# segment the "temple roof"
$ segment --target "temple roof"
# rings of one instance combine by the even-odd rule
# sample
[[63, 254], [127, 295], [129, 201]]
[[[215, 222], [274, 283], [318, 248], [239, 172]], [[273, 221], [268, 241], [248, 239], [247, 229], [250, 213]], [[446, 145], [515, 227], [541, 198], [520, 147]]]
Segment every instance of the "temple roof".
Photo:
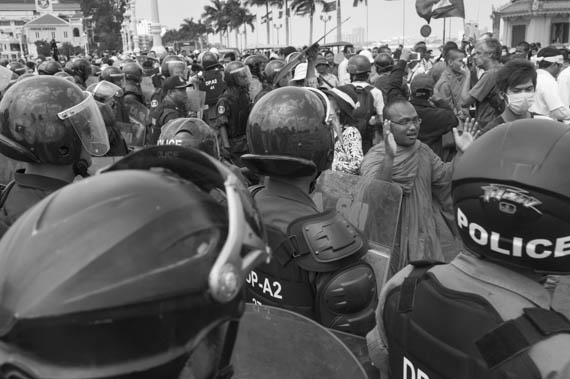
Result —
[[498, 14], [503, 18], [526, 16], [537, 16], [561, 14], [570, 14], [570, 1], [566, 0], [514, 0], [509, 3], [497, 9], [496, 12]]
[[25, 24], [25, 26], [48, 25], [52, 26], [55, 25], [69, 25], [69, 23], [62, 19], [51, 14], [45, 14], [41, 16]]

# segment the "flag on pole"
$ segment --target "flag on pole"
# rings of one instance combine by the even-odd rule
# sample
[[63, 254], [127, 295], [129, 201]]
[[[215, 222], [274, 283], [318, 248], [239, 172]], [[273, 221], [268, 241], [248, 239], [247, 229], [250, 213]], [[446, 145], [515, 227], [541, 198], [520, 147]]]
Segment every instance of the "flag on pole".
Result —
[[335, 0], [328, 2], [324, 2], [323, 5], [322, 11], [323, 13], [327, 13], [331, 12], [336, 11], [337, 7], [336, 0]]
[[425, 19], [429, 23], [431, 18], [438, 19], [438, 18], [455, 17], [465, 18], [464, 4], [463, 0], [416, 0], [416, 10], [419, 16]]
[[269, 12], [261, 17], [261, 22], [259, 23], [263, 24], [269, 21], [271, 21], [274, 19], [270, 16], [272, 16], [272, 11], [269, 11]]
[[367, 7], [368, 5], [368, 0], [353, 0], [353, 7], [359, 6], [357, 5], [361, 2], [364, 2]]
[[311, 14], [311, 4], [308, 4], [307, 2], [306, 6], [302, 6], [297, 9], [296, 13], [298, 16], [302, 16], [306, 15]]

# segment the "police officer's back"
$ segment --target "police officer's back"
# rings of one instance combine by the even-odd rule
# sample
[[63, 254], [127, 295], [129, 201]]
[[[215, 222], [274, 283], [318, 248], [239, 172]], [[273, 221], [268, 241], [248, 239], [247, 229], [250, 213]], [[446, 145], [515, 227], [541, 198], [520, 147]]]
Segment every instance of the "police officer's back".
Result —
[[96, 103], [91, 95], [87, 95], [76, 85], [68, 80], [46, 75], [42, 75], [16, 83], [8, 90], [0, 103], [0, 153], [11, 159], [26, 163], [25, 170], [18, 171], [2, 195], [2, 203], [0, 207], [0, 236], [23, 213], [33, 205], [51, 193], [73, 181], [77, 174], [85, 175], [87, 168], [91, 162], [90, 155], [103, 156], [109, 149], [109, 142], [103, 119]]
[[261, 266], [252, 273], [249, 282], [249, 301], [290, 309], [314, 319], [325, 326], [356, 334], [364, 334], [373, 327], [373, 312], [376, 302], [375, 280], [371, 267], [360, 260], [366, 252], [367, 243], [353, 226], [336, 212], [321, 213], [308, 195], [321, 171], [330, 168], [333, 156], [333, 134], [327, 122], [328, 109], [326, 96], [321, 91], [299, 87], [286, 87], [273, 90], [264, 96], [253, 108], [248, 121], [247, 135], [252, 154], [246, 154], [242, 158], [246, 165], [261, 175], [267, 175], [265, 186], [254, 190], [254, 196], [266, 227], [275, 258], [271, 263]]
[[187, 112], [186, 108], [188, 98], [186, 89], [189, 85], [182, 77], [174, 75], [166, 79], [162, 87], [165, 97], [159, 105], [150, 112], [151, 123], [147, 137], [147, 144], [155, 145], [160, 135], [161, 127], [171, 120], [179, 118], [185, 117]]
[[142, 90], [141, 86], [141, 82], [143, 77], [143, 73], [142, 69], [136, 62], [131, 62], [126, 64], [122, 67], [122, 71], [125, 76], [125, 82], [123, 86], [124, 93], [123, 98], [125, 103], [136, 101], [144, 105], [145, 101]]
[[224, 155], [236, 165], [242, 166], [240, 159], [241, 155], [248, 152], [248, 148], [246, 138], [246, 126], [251, 107], [251, 101], [249, 95], [249, 85], [251, 81], [251, 74], [248, 67], [239, 61], [229, 62], [225, 69], [224, 79], [227, 85], [226, 89], [216, 104], [216, 120], [215, 127], [220, 131], [220, 137]]
[[216, 117], [216, 104], [219, 98], [227, 87], [226, 83], [224, 81], [223, 68], [222, 64], [218, 62], [218, 58], [214, 53], [206, 52], [202, 57], [202, 66], [204, 70], [203, 74], [198, 86], [199, 90], [205, 92], [205, 103], [208, 107], [204, 115], [204, 120], [210, 125], [214, 125]]
[[453, 176], [452, 192], [457, 225], [465, 250], [449, 264], [432, 266], [424, 262], [406, 267], [392, 278], [383, 288], [377, 315], [378, 326], [368, 336], [370, 356], [382, 371], [390, 371], [390, 378], [567, 378], [570, 373], [570, 323], [566, 317], [551, 310], [552, 296], [542, 285], [546, 274], [570, 274], [569, 224], [570, 190], [568, 178], [558, 174], [570, 170], [567, 152], [570, 147], [570, 135], [566, 126], [552, 121], [520, 120], [496, 128], [474, 142], [457, 163]]

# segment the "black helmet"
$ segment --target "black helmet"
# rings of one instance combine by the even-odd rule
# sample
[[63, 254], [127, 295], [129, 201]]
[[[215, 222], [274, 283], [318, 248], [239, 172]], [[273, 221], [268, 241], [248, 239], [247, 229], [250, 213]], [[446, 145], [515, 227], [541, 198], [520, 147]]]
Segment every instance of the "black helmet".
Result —
[[570, 274], [570, 178], [563, 173], [570, 172], [570, 161], [567, 156], [570, 149], [570, 131], [566, 125], [552, 121], [529, 119], [517, 121], [500, 126], [485, 134], [474, 142], [457, 163], [453, 174], [452, 193], [456, 216], [456, 221], [462, 241], [468, 250], [478, 255], [501, 264], [530, 269], [544, 273]]
[[254, 106], [249, 116], [246, 132], [251, 154], [242, 155], [243, 162], [249, 167], [264, 175], [270, 175], [294, 177], [309, 176], [330, 168], [333, 159], [334, 143], [332, 129], [328, 126], [329, 105], [327, 97], [319, 90], [301, 87], [284, 87], [271, 91], [260, 99]]
[[117, 98], [123, 97], [124, 93], [123, 89], [119, 85], [103, 80], [92, 84], [87, 87], [86, 91], [92, 94], [95, 100], [102, 103], [110, 103], [116, 101]]
[[151, 76], [157, 73], [159, 64], [157, 59], [147, 56], [139, 56], [137, 57], [137, 61], [141, 66], [143, 71], [143, 75], [146, 76]]
[[26, 65], [22, 63], [18, 62], [11, 62], [10, 64], [9, 62], [8, 68], [19, 76], [20, 76], [26, 73], [28, 70]]
[[249, 56], [244, 60], [244, 64], [245, 64], [250, 68], [250, 72], [255, 76], [260, 77], [264, 70], [265, 66], [269, 60], [265, 55], [258, 54], [256, 55]]
[[61, 72], [63, 69], [60, 63], [56, 61], [43, 61], [38, 67], [38, 74], [41, 75], [53, 75], [57, 73], [57, 72]]
[[47, 163], [57, 165], [69, 165], [78, 161], [81, 155], [82, 145], [92, 155], [104, 155], [109, 150], [109, 142], [103, 119], [91, 94], [82, 91], [76, 84], [61, 78], [43, 75], [17, 82], [5, 94], [0, 103], [0, 153], [14, 160], [33, 163]]
[[274, 80], [276, 76], [279, 72], [285, 65], [285, 64], [284, 60], [278, 59], [268, 62], [265, 67], [264, 72], [265, 80], [269, 83], [273, 83]]
[[216, 159], [220, 158], [218, 139], [216, 131], [205, 122], [198, 118], [178, 118], [167, 122], [161, 129], [161, 133], [156, 145], [174, 145], [195, 148], [204, 152]]
[[380, 53], [374, 58], [374, 63], [378, 70], [385, 71], [389, 69], [394, 65], [394, 61], [391, 55], [386, 53]]
[[75, 81], [73, 77], [68, 73], [64, 71], [62, 71], [54, 74], [53, 76], [56, 77], [62, 78], [69, 81], [73, 83], [75, 83]]
[[99, 77], [100, 82], [101, 81], [107, 81], [115, 84], [119, 86], [121, 86], [124, 78], [125, 78], [125, 74], [120, 70], [120, 68], [113, 66], [109, 66], [105, 68], [104, 68], [101, 73]]
[[347, 72], [352, 75], [371, 72], [371, 65], [370, 61], [366, 56], [357, 54], [351, 57], [348, 61], [347, 68]]
[[211, 52], [206, 52], [202, 55], [201, 59], [201, 63], [202, 67], [206, 70], [212, 69], [217, 67], [219, 68], [223, 68], [223, 65], [218, 62], [218, 58], [217, 55]]
[[250, 83], [252, 78], [251, 73], [248, 66], [243, 63], [239, 61], [232, 61], [226, 65], [224, 72], [224, 80], [229, 86], [233, 86], [248, 87]]
[[125, 74], [125, 78], [129, 80], [132, 80], [138, 83], [142, 82], [143, 72], [141, 68], [138, 63], [134, 62], [130, 62], [125, 64], [124, 64], [122, 68], [122, 72]]
[[86, 80], [91, 74], [91, 63], [86, 59], [82, 58], [78, 58], [73, 61], [71, 67], [72, 75], [77, 76], [84, 80]]
[[185, 80], [187, 77], [187, 65], [183, 58], [175, 55], [168, 55], [163, 59], [161, 66], [161, 72], [163, 76], [168, 77], [176, 75], [184, 78]]
[[[227, 172], [221, 173], [215, 163], [203, 154], [180, 148], [197, 160], [177, 162], [197, 178], [192, 182], [166, 171], [121, 170], [94, 176], [68, 186], [44, 199], [18, 220], [0, 242], [0, 285], [11, 290], [1, 292], [0, 301], [3, 316], [0, 320], [0, 369], [6, 378], [69, 378], [80, 379], [125, 378], [177, 378], [190, 357], [213, 364], [212, 370], [227, 369], [238, 322], [244, 309], [243, 287], [246, 273], [268, 256], [261, 229], [253, 229], [250, 220], [259, 218], [251, 201], [244, 205], [241, 195], [248, 192]], [[208, 193], [226, 194], [227, 206]], [[169, 146], [167, 152], [176, 161], [176, 146]]]

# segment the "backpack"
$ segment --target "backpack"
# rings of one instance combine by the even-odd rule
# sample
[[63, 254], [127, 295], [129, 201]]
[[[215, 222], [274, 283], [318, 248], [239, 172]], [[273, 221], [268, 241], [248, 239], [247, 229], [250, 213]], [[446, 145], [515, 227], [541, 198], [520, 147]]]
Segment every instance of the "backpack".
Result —
[[369, 121], [372, 116], [376, 114], [376, 110], [374, 106], [374, 98], [371, 92], [375, 87], [371, 85], [367, 85], [366, 87], [362, 87], [354, 86], [357, 96], [357, 106], [354, 110], [352, 116], [355, 121], [356, 121], [354, 126], [358, 129], [362, 138], [363, 148], [364, 154], [372, 145], [372, 141], [374, 138], [374, 126], [369, 125]]

